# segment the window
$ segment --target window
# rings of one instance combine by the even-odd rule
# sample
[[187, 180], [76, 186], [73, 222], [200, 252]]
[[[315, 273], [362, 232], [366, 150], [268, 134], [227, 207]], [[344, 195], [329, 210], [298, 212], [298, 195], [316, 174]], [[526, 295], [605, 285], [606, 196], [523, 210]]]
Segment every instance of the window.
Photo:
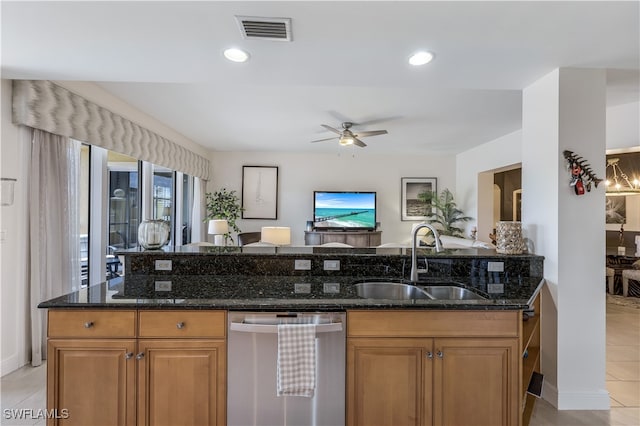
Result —
[[134, 158], [109, 151], [107, 165], [108, 173], [108, 192], [109, 196], [108, 209], [108, 241], [107, 254], [111, 254], [116, 250], [137, 247], [137, 231], [140, 218], [139, 161]]

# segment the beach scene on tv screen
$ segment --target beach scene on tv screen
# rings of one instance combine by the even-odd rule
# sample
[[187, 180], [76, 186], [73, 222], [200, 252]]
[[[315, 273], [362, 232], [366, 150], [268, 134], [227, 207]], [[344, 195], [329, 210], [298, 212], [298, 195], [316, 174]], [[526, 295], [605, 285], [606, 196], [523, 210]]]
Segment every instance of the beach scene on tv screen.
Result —
[[315, 192], [315, 215], [314, 219], [316, 227], [337, 228], [375, 228], [375, 193], [335, 193]]

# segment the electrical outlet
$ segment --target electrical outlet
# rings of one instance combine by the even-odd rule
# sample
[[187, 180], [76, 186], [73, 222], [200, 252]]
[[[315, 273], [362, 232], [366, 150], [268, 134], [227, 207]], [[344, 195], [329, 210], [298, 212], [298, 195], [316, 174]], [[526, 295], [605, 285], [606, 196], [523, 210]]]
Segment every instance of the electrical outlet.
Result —
[[323, 269], [326, 271], [339, 271], [340, 269], [340, 261], [338, 260], [325, 260], [323, 265]]
[[172, 261], [170, 260], [155, 260], [155, 270], [160, 271], [171, 271], [172, 269]]
[[155, 291], [171, 291], [172, 283], [171, 281], [155, 281]]
[[338, 283], [324, 283], [323, 286], [323, 292], [327, 294], [333, 294], [340, 293], [340, 284]]
[[487, 292], [490, 294], [503, 294], [504, 292], [504, 284], [487, 284]]
[[294, 286], [294, 293], [299, 294], [307, 294], [311, 292], [311, 284], [307, 283], [295, 283]]
[[487, 267], [488, 272], [503, 272], [504, 270], [504, 262], [493, 262], [489, 261]]
[[311, 260], [307, 259], [297, 259], [295, 260], [294, 269], [297, 270], [311, 270]]

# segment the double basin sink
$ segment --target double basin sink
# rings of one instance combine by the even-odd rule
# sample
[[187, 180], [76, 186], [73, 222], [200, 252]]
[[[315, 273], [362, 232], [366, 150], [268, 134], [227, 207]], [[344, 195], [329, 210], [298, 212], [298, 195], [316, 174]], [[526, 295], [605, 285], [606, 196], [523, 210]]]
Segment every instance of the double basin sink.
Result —
[[408, 284], [389, 282], [364, 282], [355, 284], [356, 294], [361, 297], [375, 299], [408, 300], [417, 299], [440, 300], [485, 300], [486, 298], [475, 293], [465, 288], [452, 285], [440, 285], [424, 286], [420, 287]]

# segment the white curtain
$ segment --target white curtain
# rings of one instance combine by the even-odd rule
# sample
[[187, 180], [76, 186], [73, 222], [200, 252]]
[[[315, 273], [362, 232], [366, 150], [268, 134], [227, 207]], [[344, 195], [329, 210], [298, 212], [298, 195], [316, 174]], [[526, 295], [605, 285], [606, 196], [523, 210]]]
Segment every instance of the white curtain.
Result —
[[206, 185], [207, 181], [197, 177], [194, 177], [194, 187], [193, 204], [191, 222], [192, 226], [191, 237], [191, 243], [206, 242], [206, 225], [203, 221], [206, 216]]
[[38, 366], [46, 356], [46, 311], [36, 308], [40, 302], [80, 289], [80, 277], [79, 202], [78, 198], [79, 188], [80, 142], [39, 130], [33, 128], [31, 149], [29, 197], [29, 270], [32, 345], [32, 366]]

